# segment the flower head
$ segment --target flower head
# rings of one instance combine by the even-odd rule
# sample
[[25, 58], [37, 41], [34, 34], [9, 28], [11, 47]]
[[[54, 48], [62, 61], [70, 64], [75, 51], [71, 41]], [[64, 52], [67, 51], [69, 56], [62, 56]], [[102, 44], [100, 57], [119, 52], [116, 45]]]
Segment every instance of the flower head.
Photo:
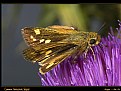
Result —
[[[98, 45], [93, 47], [94, 52], [95, 56], [95, 61], [91, 51], [89, 49], [86, 59], [84, 59], [83, 55], [79, 55], [75, 60], [73, 60], [73, 56], [68, 57], [68, 58], [54, 68], [49, 72], [44, 75], [42, 75], [39, 73], [40, 78], [43, 86], [121, 86], [121, 27], [121, 23], [119, 20], [119, 24], [120, 28], [117, 28], [118, 33], [115, 36], [111, 28], [111, 33], [108, 34], [108, 37], [104, 38], [101, 39], [101, 43]], [[102, 45], [103, 43], [103, 47]]]

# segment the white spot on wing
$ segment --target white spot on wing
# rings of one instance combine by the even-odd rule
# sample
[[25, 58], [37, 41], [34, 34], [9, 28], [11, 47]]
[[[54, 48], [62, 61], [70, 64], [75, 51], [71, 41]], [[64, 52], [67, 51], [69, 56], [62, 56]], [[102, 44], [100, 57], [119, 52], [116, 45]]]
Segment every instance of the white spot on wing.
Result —
[[34, 41], [38, 40], [36, 39], [35, 39], [31, 34], [30, 38]]
[[33, 37], [33, 41], [36, 41], [35, 37], [34, 39]]
[[74, 30], [76, 28], [72, 27], [70, 28]]
[[40, 34], [40, 30], [39, 29], [35, 29], [34, 32], [37, 34], [35, 35]]
[[33, 39], [34, 38], [31, 34], [30, 38]]
[[41, 39], [40, 42], [40, 43], [44, 42], [45, 39]]
[[50, 40], [45, 40], [45, 43], [50, 43], [52, 41]]

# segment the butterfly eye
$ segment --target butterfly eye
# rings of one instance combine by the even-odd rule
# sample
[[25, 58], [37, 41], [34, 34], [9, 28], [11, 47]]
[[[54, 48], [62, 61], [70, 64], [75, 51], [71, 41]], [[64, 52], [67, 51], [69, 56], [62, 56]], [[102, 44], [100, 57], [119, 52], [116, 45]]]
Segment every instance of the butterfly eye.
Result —
[[90, 44], [95, 44], [96, 42], [96, 40], [95, 39], [91, 39], [90, 42]]

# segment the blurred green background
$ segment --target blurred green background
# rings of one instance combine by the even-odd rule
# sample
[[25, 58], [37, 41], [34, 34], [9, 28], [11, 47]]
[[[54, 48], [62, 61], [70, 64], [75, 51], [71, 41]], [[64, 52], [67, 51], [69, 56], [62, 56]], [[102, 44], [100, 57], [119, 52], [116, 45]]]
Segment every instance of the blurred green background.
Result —
[[41, 84], [39, 77], [37, 73], [39, 68], [38, 64], [33, 64], [29, 62], [25, 61], [22, 55], [22, 51], [27, 47], [24, 41], [23, 40], [21, 33], [21, 29], [25, 27], [31, 27], [29, 26], [36, 27], [44, 27], [52, 25], [64, 25], [73, 26], [77, 27], [80, 31], [98, 31], [99, 28], [105, 23], [106, 23], [105, 27], [102, 29], [101, 34], [102, 36], [106, 36], [108, 34], [110, 26], [112, 26], [114, 30], [116, 28], [118, 24], [117, 20], [121, 20], [121, 4], [2, 4], [2, 18], [2, 59], [1, 63], [2, 69], [2, 86], [40, 86]]

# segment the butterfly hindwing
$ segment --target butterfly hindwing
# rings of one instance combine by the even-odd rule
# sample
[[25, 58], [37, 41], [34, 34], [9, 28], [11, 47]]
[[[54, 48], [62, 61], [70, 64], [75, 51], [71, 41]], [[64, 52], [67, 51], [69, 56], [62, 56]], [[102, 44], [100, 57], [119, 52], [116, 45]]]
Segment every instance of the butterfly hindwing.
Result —
[[64, 51], [69, 50], [67, 49], [72, 48], [76, 46], [77, 45], [69, 44], [68, 45], [62, 46], [58, 46], [44, 50], [36, 50], [30, 47], [24, 50], [23, 53], [25, 59], [28, 60], [32, 61], [33, 62], [38, 61], [38, 62], [50, 57], [50, 56], [54, 56], [55, 55], [63, 52]]
[[78, 46], [70, 45], [66, 48], [64, 50], [62, 46], [62, 49], [59, 50], [54, 53], [54, 55], [52, 55], [47, 58], [46, 58], [40, 62], [39, 63], [40, 67], [41, 66], [39, 70], [41, 74], [43, 74], [49, 71], [60, 63], [69, 56], [72, 55], [78, 51], [77, 49], [80, 48]]
[[23, 55], [24, 53], [24, 58], [31, 61], [32, 62], [38, 62], [41, 67], [40, 68], [41, 73], [44, 73], [50, 70], [58, 64], [60, 63], [71, 54], [77, 51], [78, 46], [77, 45], [69, 44], [70, 45], [62, 46], [58, 47], [58, 46], [54, 48], [49, 48], [51, 49], [41, 51], [37, 51], [30, 47], [29, 48], [24, 50]]

